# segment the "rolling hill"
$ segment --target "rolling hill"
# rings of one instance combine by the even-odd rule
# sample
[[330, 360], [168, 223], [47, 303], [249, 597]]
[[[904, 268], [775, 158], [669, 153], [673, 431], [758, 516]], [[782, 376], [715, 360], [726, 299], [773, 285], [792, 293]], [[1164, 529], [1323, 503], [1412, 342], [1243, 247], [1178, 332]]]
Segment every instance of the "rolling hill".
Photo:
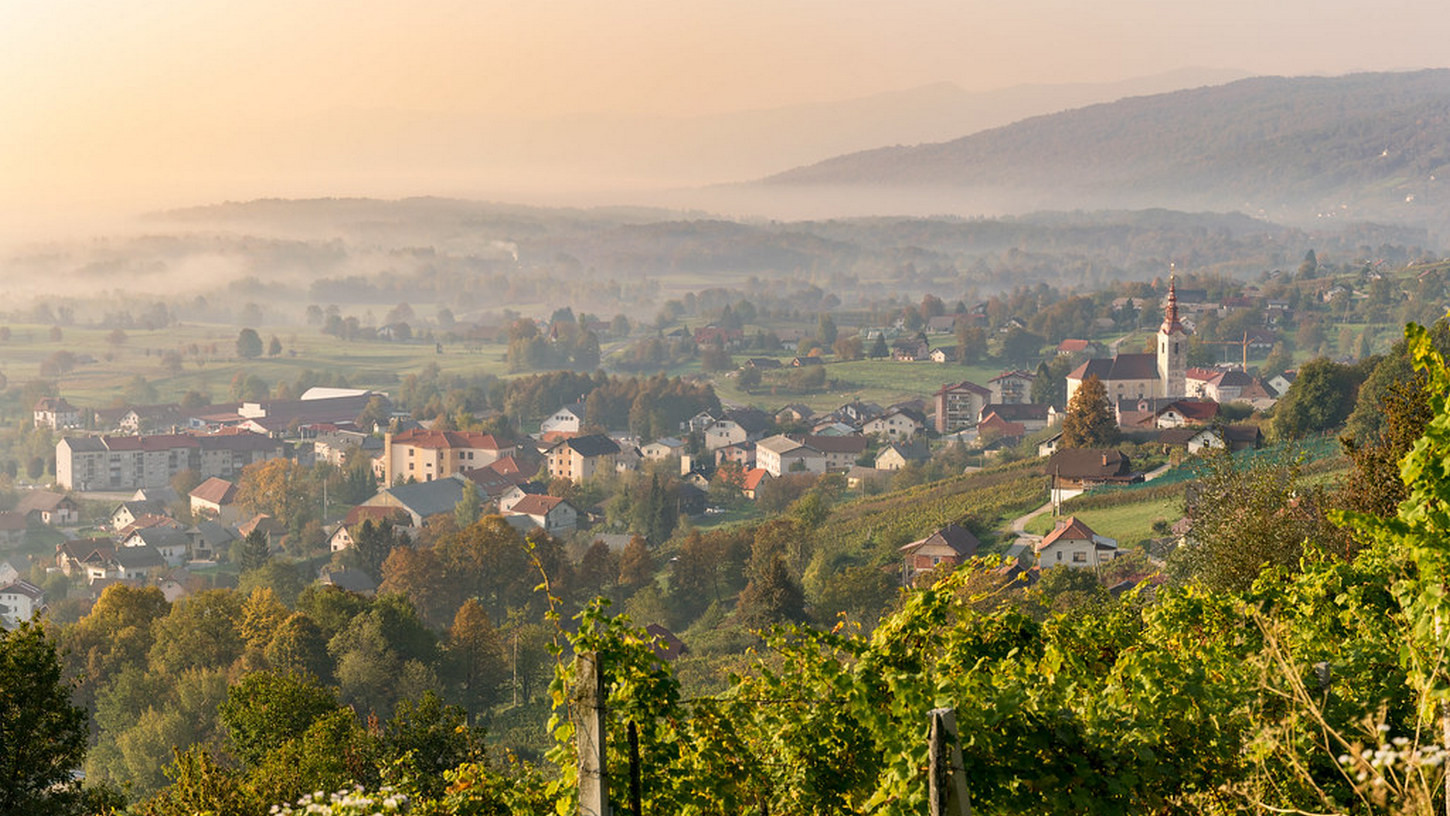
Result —
[[909, 147], [888, 147], [845, 155], [772, 176], [760, 183], [766, 188], [799, 193], [808, 189], [944, 196], [997, 203], [989, 211], [1164, 207], [1183, 210], [1234, 210], [1296, 223], [1327, 218], [1384, 220], [1444, 229], [1450, 222], [1441, 186], [1450, 183], [1450, 69], [1402, 73], [1359, 74], [1330, 78], [1260, 77], [1222, 85], [1126, 99], [1028, 119], [947, 142]]

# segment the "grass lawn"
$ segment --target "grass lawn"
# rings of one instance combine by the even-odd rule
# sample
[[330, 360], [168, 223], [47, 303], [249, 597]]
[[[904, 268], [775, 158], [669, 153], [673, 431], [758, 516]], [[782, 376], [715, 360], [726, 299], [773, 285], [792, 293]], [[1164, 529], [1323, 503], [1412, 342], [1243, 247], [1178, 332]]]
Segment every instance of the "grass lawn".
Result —
[[[1181, 498], [1158, 499], [1106, 508], [1072, 511], [1072, 515], [1077, 516], [1096, 532], [1118, 540], [1120, 547], [1131, 548], [1140, 540], [1153, 537], [1152, 524], [1157, 521], [1176, 522], [1181, 516], [1182, 503]], [[1053, 529], [1056, 520], [1050, 515], [1036, 517], [1028, 526], [1028, 531], [1040, 535], [1045, 535]]]

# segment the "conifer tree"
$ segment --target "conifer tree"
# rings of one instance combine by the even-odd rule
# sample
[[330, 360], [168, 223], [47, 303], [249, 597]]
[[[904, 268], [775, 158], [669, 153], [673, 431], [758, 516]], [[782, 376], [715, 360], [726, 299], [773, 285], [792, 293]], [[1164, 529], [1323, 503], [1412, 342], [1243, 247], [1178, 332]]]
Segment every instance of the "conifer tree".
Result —
[[1098, 377], [1094, 375], [1084, 380], [1069, 401], [1062, 427], [1061, 446], [1065, 448], [1080, 448], [1107, 447], [1116, 443], [1118, 436], [1114, 411], [1106, 389]]

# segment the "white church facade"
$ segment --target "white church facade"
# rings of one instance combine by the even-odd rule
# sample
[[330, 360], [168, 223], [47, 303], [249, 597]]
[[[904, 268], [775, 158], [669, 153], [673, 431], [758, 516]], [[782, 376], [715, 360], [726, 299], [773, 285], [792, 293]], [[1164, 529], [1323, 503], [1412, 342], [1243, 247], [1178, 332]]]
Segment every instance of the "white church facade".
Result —
[[1187, 396], [1187, 332], [1179, 320], [1175, 283], [1170, 281], [1164, 320], [1158, 331], [1155, 352], [1149, 353], [1118, 354], [1111, 358], [1100, 358], [1088, 360], [1067, 375], [1067, 398], [1069, 403], [1076, 391], [1089, 376], [1097, 376], [1106, 388], [1110, 400], [1153, 398], [1178, 398]]

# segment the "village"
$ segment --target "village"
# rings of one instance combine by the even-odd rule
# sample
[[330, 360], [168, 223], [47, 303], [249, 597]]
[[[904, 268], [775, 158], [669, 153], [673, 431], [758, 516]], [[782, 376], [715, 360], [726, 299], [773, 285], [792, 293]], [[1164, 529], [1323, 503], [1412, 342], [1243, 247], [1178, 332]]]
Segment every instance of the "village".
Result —
[[[769, 410], [748, 406], [703, 409], [679, 423], [676, 434], [651, 438], [591, 422], [584, 395], [541, 418], [534, 433], [508, 437], [478, 430], [450, 430], [393, 410], [389, 395], [376, 390], [314, 387], [295, 399], [264, 399], [186, 409], [177, 403], [85, 411], [60, 397], [43, 397], [34, 405], [33, 425], [57, 433], [53, 488], [27, 490], [14, 510], [0, 511], [0, 548], [19, 549], [29, 529], [50, 528], [65, 536], [52, 553], [29, 564], [6, 560], [0, 586], [3, 619], [10, 627], [54, 601], [41, 586], [61, 587], [73, 604], [92, 602], [112, 583], [160, 587], [171, 602], [234, 574], [244, 541], [261, 535], [271, 552], [316, 563], [314, 581], [371, 594], [384, 576], [349, 555], [364, 526], [387, 525], [416, 542], [434, 517], [475, 518], [495, 512], [524, 535], [536, 530], [569, 543], [573, 559], [601, 541], [616, 558], [641, 533], [650, 549], [662, 549], [681, 519], [707, 525], [715, 515], [741, 512], [776, 491], [776, 512], [828, 474], [852, 494], [880, 494], [905, 470], [919, 470], [935, 457], [974, 471], [1013, 450], [1033, 452], [1050, 487], [1045, 511], [1096, 487], [1135, 484], [1203, 451], [1256, 449], [1264, 444], [1263, 424], [1244, 420], [1270, 407], [1293, 386], [1295, 371], [1280, 372], [1267, 382], [1236, 365], [1189, 366], [1189, 326], [1205, 313], [1200, 303], [1184, 304], [1169, 284], [1154, 352], [1102, 355], [1102, 345], [1073, 337], [1058, 342], [1052, 361], [1076, 362], [1057, 386], [1067, 406], [1033, 400], [1051, 367], [1007, 370], [981, 384], [966, 380], [944, 383], [933, 395], [885, 406], [857, 399], [819, 413], [800, 401]], [[1063, 518], [1045, 536], [1012, 530], [988, 537], [1018, 570], [1098, 566], [1120, 554], [1112, 530], [1095, 531], [1079, 519]], [[975, 536], [955, 523], [901, 546], [901, 582], [988, 552]], [[258, 486], [290, 468], [318, 467], [363, 473], [364, 495], [285, 502]], [[1063, 423], [1080, 391], [1091, 381], [1111, 408], [1109, 439], [1130, 441], [1153, 458], [1136, 462], [1116, 446], [1064, 445]], [[931, 316], [917, 335], [897, 331], [884, 364], [946, 362], [958, 348], [928, 343], [929, 333], [960, 329], [970, 316]], [[609, 511], [615, 492], [644, 472], [669, 506], [670, 524], [651, 526]], [[787, 368], [826, 369], [818, 350], [795, 358], [746, 357], [734, 377]], [[743, 332], [711, 326], [695, 331], [696, 343], [730, 349], [743, 344]], [[109, 503], [107, 516], [82, 526], [80, 504]], [[863, 332], [862, 341], [886, 346], [888, 331]], [[1268, 345], [1273, 336], [1257, 330], [1254, 339]]]

